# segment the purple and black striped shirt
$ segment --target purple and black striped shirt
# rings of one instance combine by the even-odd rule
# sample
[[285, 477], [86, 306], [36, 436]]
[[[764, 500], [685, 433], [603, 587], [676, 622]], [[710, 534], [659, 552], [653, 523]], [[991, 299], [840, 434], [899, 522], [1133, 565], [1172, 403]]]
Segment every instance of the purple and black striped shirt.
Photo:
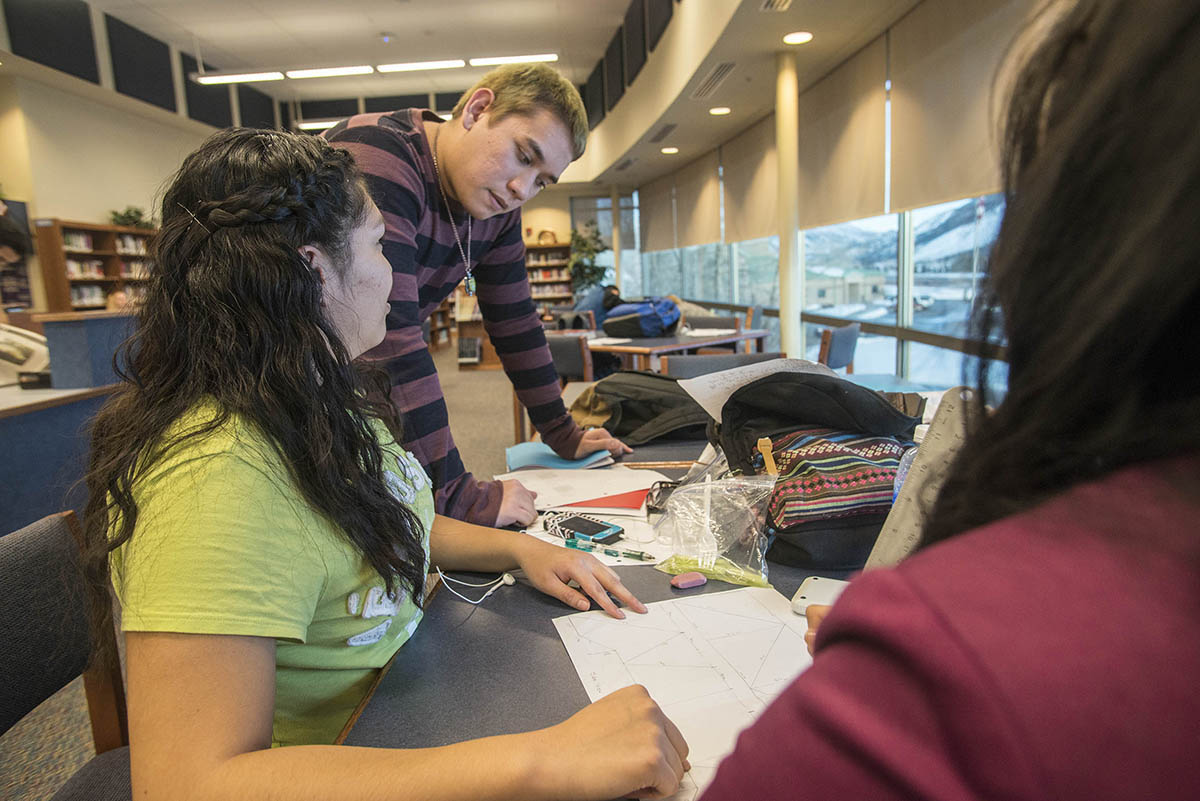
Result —
[[[442, 123], [431, 111], [407, 109], [390, 113], [357, 115], [340, 123], [324, 135], [331, 143], [352, 153], [387, 224], [383, 250], [394, 272], [385, 340], [365, 355], [387, 369], [392, 385], [391, 396], [404, 421], [404, 447], [418, 457], [433, 481], [438, 512], [481, 525], [494, 525], [502, 496], [499, 482], [477, 481], [464, 467], [449, 429], [447, 409], [432, 358], [422, 337], [421, 325], [464, 278], [465, 268], [455, 239], [454, 226], [465, 241], [466, 211], [452, 200], [452, 218], [440, 197], [423, 120]], [[512, 384], [544, 441], [562, 456], [572, 457], [583, 434], [563, 407], [560, 386], [528, 284], [520, 209], [472, 224], [471, 249], [479, 308], [489, 337]]]

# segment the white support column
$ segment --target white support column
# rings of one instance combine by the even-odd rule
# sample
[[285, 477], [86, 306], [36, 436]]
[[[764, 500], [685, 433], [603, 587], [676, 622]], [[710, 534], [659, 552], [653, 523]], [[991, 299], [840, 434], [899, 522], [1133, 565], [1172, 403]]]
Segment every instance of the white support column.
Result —
[[177, 114], [183, 117], [188, 117], [187, 100], [185, 82], [188, 78], [184, 75], [179, 51], [175, 45], [169, 45], [169, 55]]
[[233, 127], [241, 127], [242, 124], [240, 112], [240, 105], [237, 84], [232, 83], [228, 85], [229, 90], [228, 94], [231, 112], [231, 122]]
[[0, 49], [8, 52], [12, 52], [12, 48], [7, 26], [3, 0], [0, 0]]
[[89, 11], [100, 86], [110, 90], [115, 90], [115, 85], [110, 47], [108, 38], [104, 12], [100, 9], [93, 5], [88, 5]]
[[[912, 327], [913, 319], [914, 249], [914, 236], [911, 210], [899, 214], [898, 229], [898, 240], [897, 309], [896, 326], [903, 328]], [[909, 352], [911, 343], [907, 340], [898, 339], [896, 349], [896, 373], [901, 376], [907, 378], [909, 374]]]
[[798, 234], [799, 221], [798, 134], [798, 81], [795, 56], [793, 52], [779, 52], [776, 58], [777, 73], [776, 86], [776, 143], [778, 174], [779, 264], [781, 348], [789, 357], [803, 358], [805, 352], [804, 329], [800, 319], [804, 297], [804, 280], [801, 244]]
[[620, 204], [621, 194], [618, 186], [614, 185], [610, 187], [612, 223], [611, 245], [613, 252], [614, 274], [614, 285], [621, 287], [621, 251], [622, 245], [620, 237]]

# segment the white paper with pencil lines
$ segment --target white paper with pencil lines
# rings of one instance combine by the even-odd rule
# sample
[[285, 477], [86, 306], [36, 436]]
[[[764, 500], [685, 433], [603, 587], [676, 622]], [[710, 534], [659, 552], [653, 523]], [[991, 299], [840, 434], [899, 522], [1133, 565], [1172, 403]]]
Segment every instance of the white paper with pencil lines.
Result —
[[615, 620], [600, 610], [557, 617], [553, 622], [592, 701], [628, 685], [642, 683], [689, 743], [692, 768], [674, 799], [691, 801], [709, 784], [721, 759], [733, 750], [738, 733], [811, 662], [802, 638], [807, 628], [805, 617], [792, 613], [788, 599], [770, 588], [743, 588], [724, 592], [689, 596], [648, 604], [647, 615], [628, 613], [626, 620]]

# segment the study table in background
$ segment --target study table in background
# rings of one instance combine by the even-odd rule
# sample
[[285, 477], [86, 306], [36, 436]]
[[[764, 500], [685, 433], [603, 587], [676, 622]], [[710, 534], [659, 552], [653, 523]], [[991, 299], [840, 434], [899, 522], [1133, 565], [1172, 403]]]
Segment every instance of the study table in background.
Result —
[[748, 329], [707, 336], [679, 336], [639, 338], [616, 344], [605, 344], [593, 342], [589, 342], [589, 348], [594, 353], [607, 353], [628, 356], [632, 359], [632, 368], [636, 370], [652, 369], [651, 362], [653, 357], [671, 353], [677, 353], [704, 348], [748, 342], [753, 342], [757, 352], [763, 352], [765, 340], [769, 333], [766, 329]]

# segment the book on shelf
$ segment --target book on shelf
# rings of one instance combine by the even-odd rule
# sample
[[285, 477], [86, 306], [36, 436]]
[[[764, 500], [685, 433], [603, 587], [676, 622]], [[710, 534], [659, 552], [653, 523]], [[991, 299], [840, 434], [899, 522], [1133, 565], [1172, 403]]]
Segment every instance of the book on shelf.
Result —
[[460, 337], [458, 340], [458, 363], [463, 364], [480, 364], [482, 348], [480, 339], [475, 337]]

